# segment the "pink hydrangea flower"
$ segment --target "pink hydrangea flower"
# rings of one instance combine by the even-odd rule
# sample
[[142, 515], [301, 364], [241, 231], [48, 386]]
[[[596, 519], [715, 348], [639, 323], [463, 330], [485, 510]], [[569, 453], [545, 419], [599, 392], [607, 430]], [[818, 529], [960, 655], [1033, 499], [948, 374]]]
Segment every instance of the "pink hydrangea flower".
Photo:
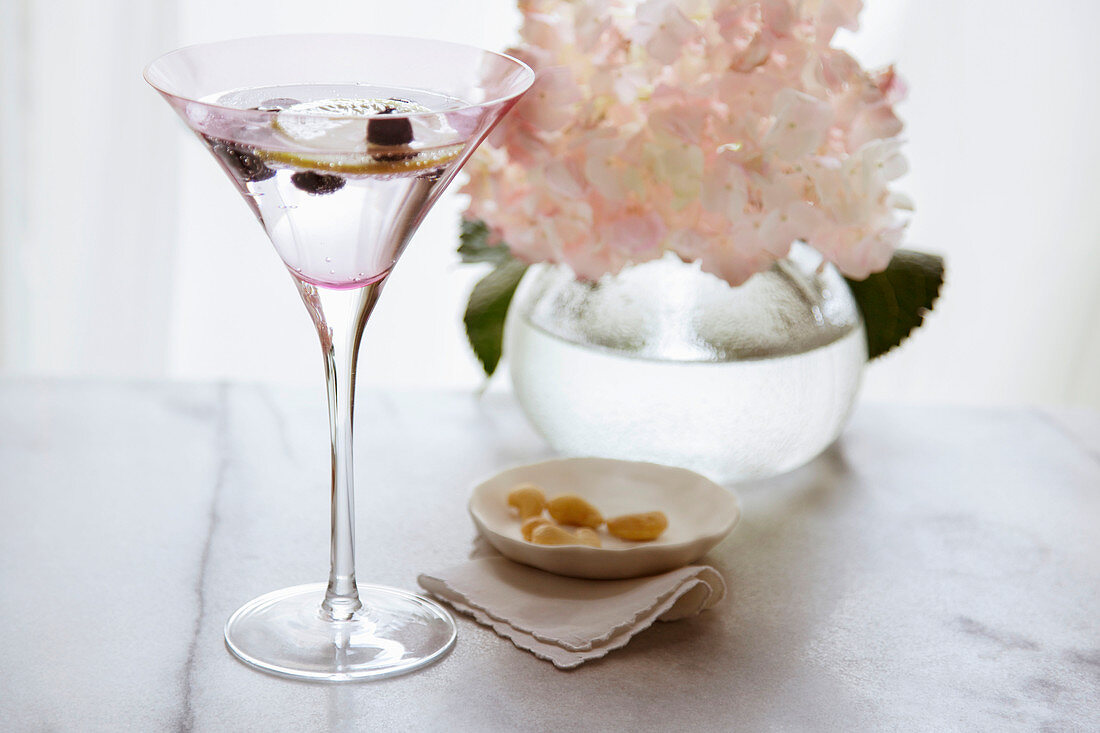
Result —
[[862, 277], [885, 267], [902, 237], [908, 201], [889, 186], [906, 169], [898, 138], [903, 126], [893, 110], [906, 90], [892, 67], [870, 73], [831, 43], [837, 28], [857, 29], [861, 0], [521, 0], [521, 43], [511, 52], [531, 64], [538, 74], [533, 88], [468, 164], [468, 217], [485, 220], [494, 242], [506, 243], [521, 260], [566, 263], [581, 277], [591, 279], [672, 252], [737, 285], [786, 255], [794, 240], [807, 241], [849, 276]]

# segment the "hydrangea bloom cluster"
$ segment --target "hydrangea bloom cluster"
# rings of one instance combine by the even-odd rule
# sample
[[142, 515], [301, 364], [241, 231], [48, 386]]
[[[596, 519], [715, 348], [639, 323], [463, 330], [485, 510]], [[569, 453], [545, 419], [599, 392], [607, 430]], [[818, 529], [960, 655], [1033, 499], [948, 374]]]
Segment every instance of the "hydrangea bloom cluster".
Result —
[[870, 73], [831, 43], [837, 28], [856, 29], [861, 0], [520, 0], [522, 44], [509, 51], [537, 70], [535, 85], [467, 165], [471, 200], [465, 216], [485, 221], [495, 242], [505, 242], [521, 260], [567, 263], [582, 278], [591, 279], [671, 252], [736, 285], [786, 255], [793, 240], [807, 241], [850, 277], [861, 278], [885, 268], [901, 238], [908, 201], [888, 187], [906, 169], [897, 137], [903, 126], [892, 109], [905, 90], [892, 68]]

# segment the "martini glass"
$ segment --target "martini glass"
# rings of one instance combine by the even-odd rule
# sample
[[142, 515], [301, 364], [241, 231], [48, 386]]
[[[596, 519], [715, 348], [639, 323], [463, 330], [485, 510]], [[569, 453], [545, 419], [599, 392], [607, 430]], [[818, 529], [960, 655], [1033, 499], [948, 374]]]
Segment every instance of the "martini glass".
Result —
[[447, 612], [432, 601], [404, 590], [356, 583], [354, 564], [353, 415], [357, 353], [364, 327], [387, 278], [419, 224], [475, 148], [533, 82], [533, 71], [513, 58], [457, 44], [404, 38], [338, 34], [271, 36], [191, 46], [158, 58], [145, 69], [145, 77], [207, 146], [262, 225], [288, 269], [320, 337], [326, 374], [331, 442], [331, 570], [328, 582], [278, 590], [250, 601], [234, 613], [224, 629], [228, 649], [247, 664], [281, 676], [338, 682], [396, 675], [427, 665], [449, 651], [455, 640], [455, 624]]

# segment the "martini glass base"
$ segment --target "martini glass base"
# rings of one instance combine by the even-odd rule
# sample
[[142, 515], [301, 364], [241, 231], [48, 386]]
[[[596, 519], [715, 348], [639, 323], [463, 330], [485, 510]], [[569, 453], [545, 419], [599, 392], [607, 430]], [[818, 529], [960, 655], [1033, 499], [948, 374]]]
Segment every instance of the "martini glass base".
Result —
[[287, 588], [260, 596], [238, 609], [225, 625], [225, 638], [228, 649], [243, 662], [260, 670], [283, 677], [326, 682], [341, 682], [400, 675], [432, 663], [447, 653], [455, 643], [456, 627], [450, 614], [434, 602], [409, 592], [384, 586], [360, 585], [359, 594], [363, 607], [348, 621], [333, 621], [322, 617], [321, 604], [325, 596], [326, 584], [318, 583]]

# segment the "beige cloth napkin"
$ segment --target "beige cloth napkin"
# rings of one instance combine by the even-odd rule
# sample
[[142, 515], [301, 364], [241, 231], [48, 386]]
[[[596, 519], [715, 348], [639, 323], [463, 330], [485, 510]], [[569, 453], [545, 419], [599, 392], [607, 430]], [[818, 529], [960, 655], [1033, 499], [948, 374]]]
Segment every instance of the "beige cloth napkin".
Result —
[[688, 566], [659, 575], [625, 580], [584, 580], [555, 575], [496, 556], [478, 558], [433, 574], [421, 574], [417, 580], [424, 589], [526, 650], [562, 669], [569, 669], [621, 647], [657, 620], [670, 621], [692, 616], [718, 603], [725, 596], [725, 584], [719, 573], [709, 566]]

